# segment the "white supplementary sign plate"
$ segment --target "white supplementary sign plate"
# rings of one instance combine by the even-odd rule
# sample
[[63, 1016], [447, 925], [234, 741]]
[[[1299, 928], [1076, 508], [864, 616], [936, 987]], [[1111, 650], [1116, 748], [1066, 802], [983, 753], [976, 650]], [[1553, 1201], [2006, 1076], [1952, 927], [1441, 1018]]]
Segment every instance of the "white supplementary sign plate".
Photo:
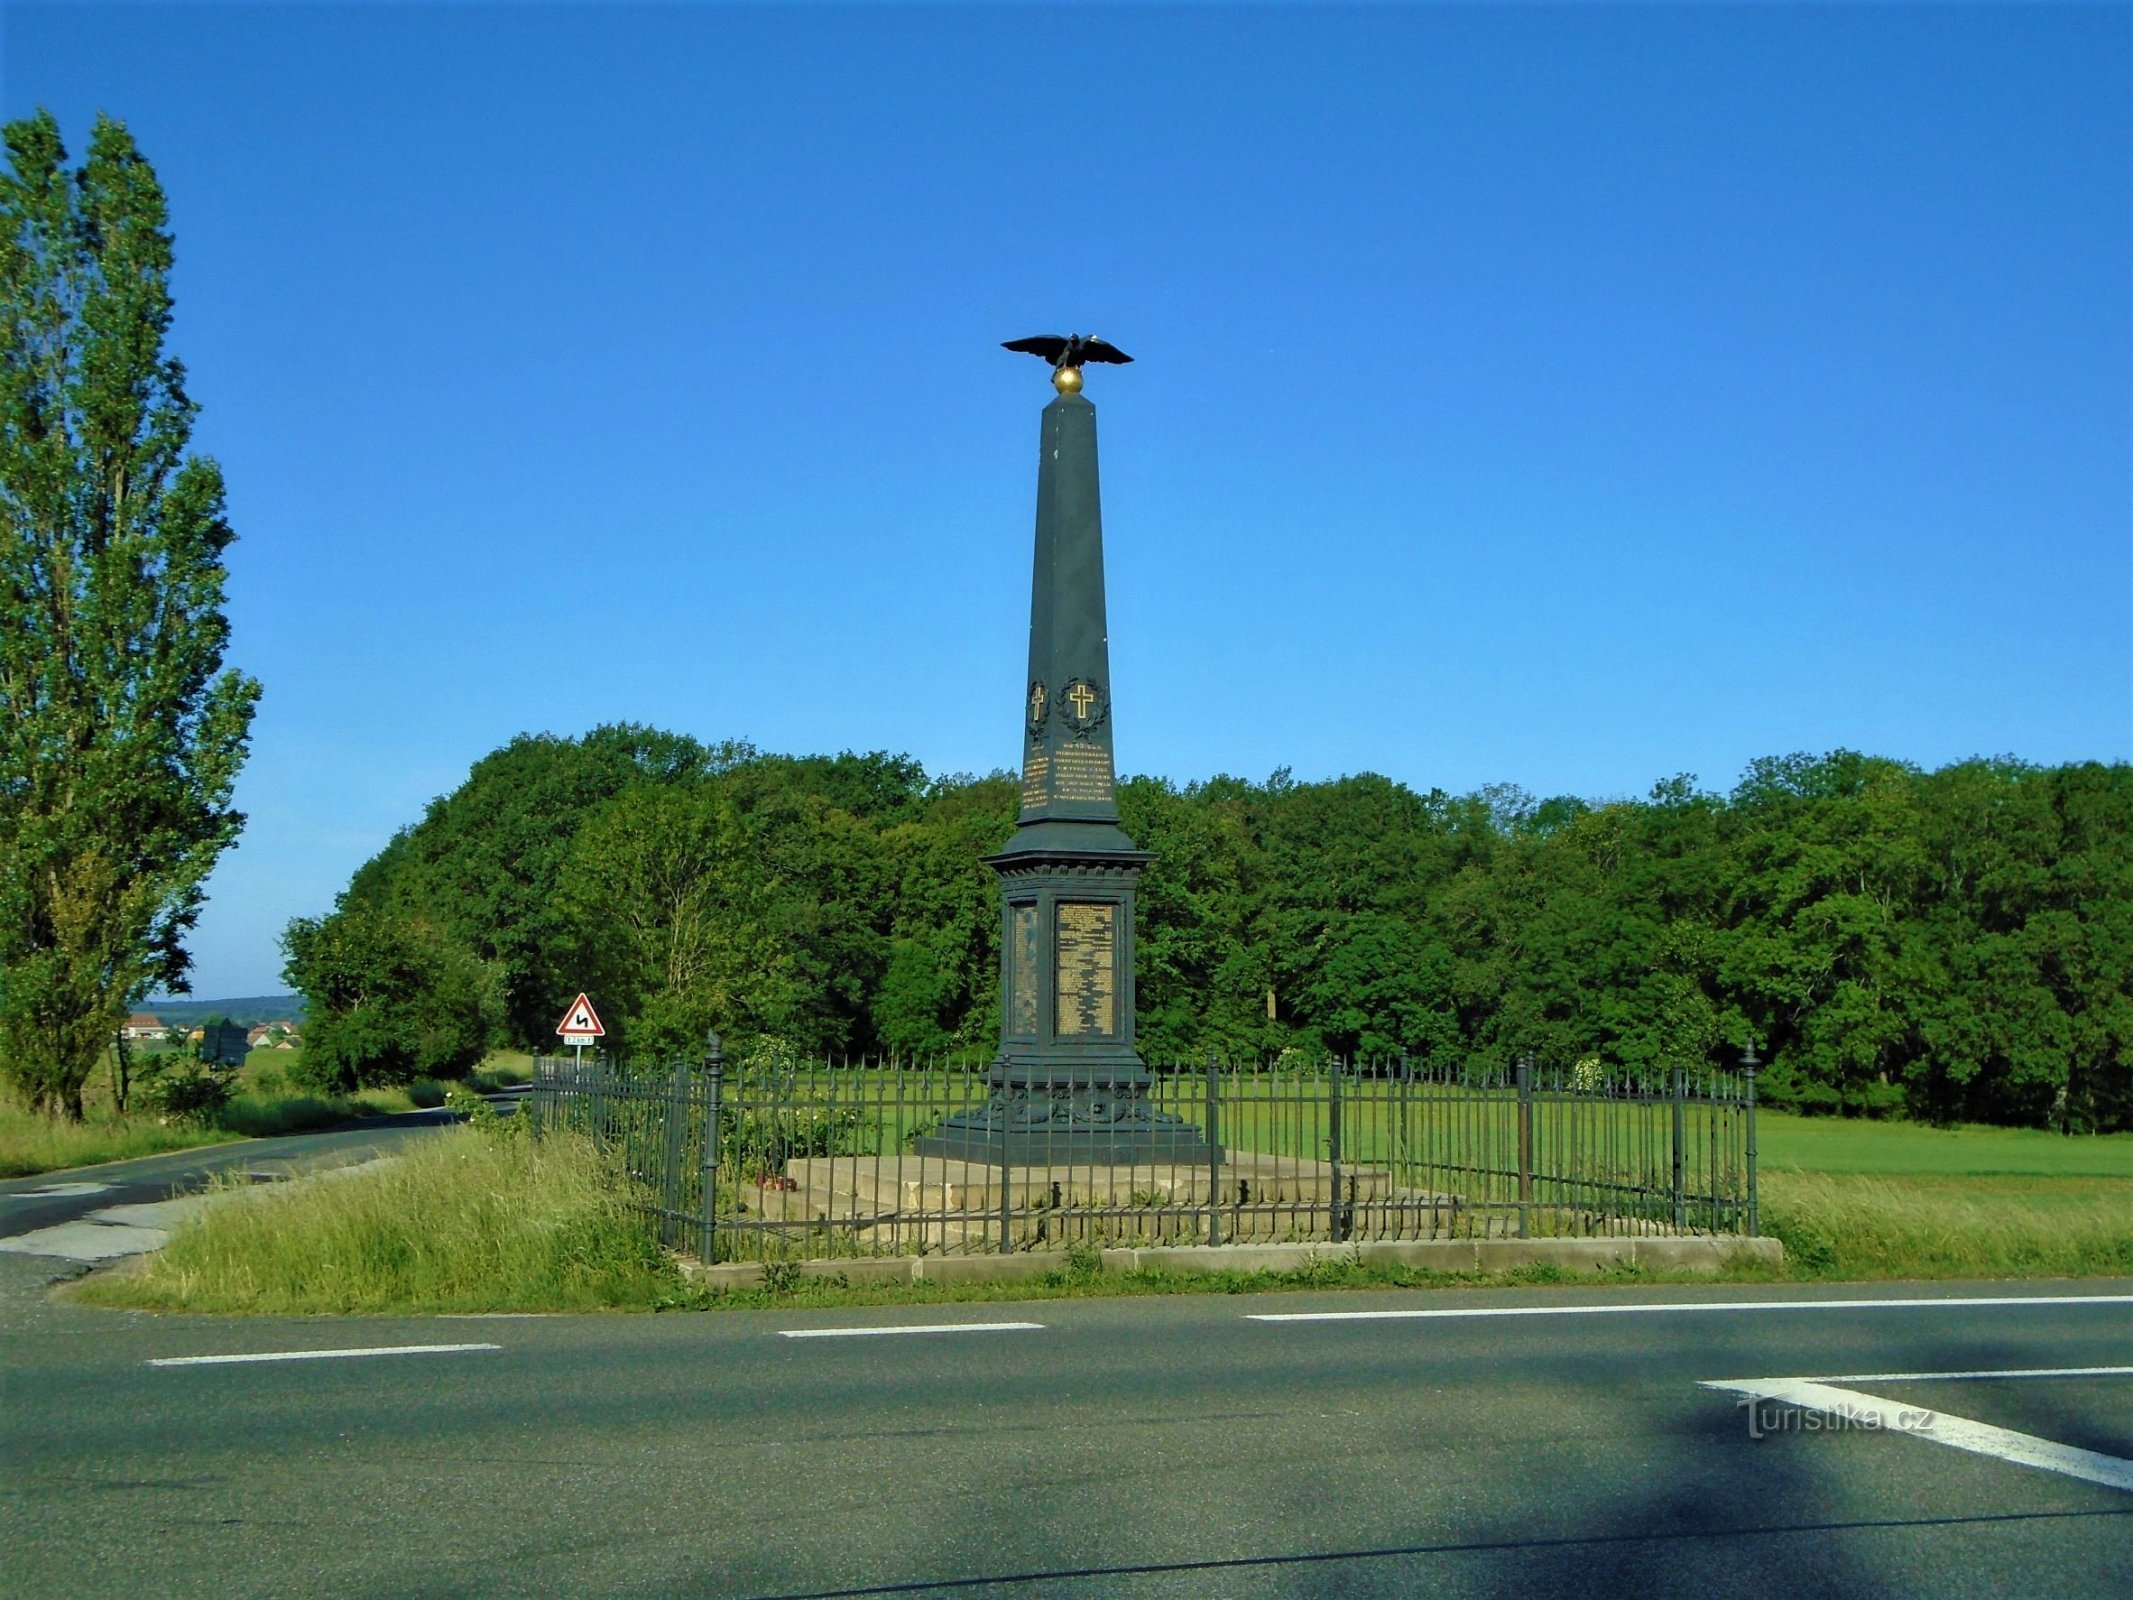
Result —
[[570, 1044], [586, 1044], [604, 1036], [605, 1030], [588, 996], [581, 991], [566, 1012], [556, 1028], [557, 1034]]

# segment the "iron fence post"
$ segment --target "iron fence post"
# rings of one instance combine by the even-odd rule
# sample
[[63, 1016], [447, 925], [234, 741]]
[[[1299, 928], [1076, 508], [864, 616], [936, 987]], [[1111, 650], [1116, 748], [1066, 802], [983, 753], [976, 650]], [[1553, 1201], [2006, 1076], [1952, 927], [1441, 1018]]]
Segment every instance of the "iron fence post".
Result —
[[1218, 1115], [1219, 1097], [1218, 1092], [1219, 1056], [1209, 1053], [1206, 1074], [1206, 1121], [1205, 1138], [1208, 1148], [1208, 1215], [1207, 1242], [1211, 1247], [1221, 1244], [1219, 1194], [1219, 1175], [1220, 1153]]
[[1747, 1203], [1747, 1233], [1751, 1238], [1759, 1235], [1756, 1109], [1756, 1076], [1760, 1064], [1751, 1040], [1740, 1061], [1744, 1079]]
[[1673, 1225], [1678, 1230], [1685, 1225], [1684, 1166], [1685, 1146], [1686, 1069], [1678, 1064], [1674, 1067], [1672, 1091], [1671, 1190]]
[[1343, 1201], [1341, 1061], [1336, 1059], [1330, 1063], [1328, 1108], [1329, 1134], [1328, 1142], [1332, 1193], [1331, 1228], [1333, 1243], [1345, 1242], [1347, 1218]]
[[681, 1201], [681, 1179], [687, 1118], [690, 1071], [686, 1058], [674, 1062], [667, 1100], [662, 1195], [661, 1240], [670, 1249], [677, 1243]]
[[1530, 1236], [1529, 1216], [1533, 1194], [1533, 1122], [1532, 1113], [1533, 1057], [1528, 1053], [1520, 1056], [1516, 1062], [1517, 1127], [1518, 1238], [1524, 1239]]
[[1011, 1229], [1011, 1203], [1009, 1191], [1010, 1142], [1007, 1123], [1003, 1107], [1001, 1123], [1002, 1133], [1000, 1149], [999, 1180], [1000, 1184], [999, 1205], [999, 1253], [1005, 1255], [1013, 1252]]
[[1410, 1124], [1411, 1061], [1408, 1052], [1404, 1050], [1400, 1052], [1396, 1093], [1394, 1141], [1394, 1181], [1397, 1186], [1412, 1187], [1414, 1164]]
[[699, 1259], [707, 1266], [716, 1262], [716, 1187], [719, 1156], [723, 1063], [721, 1038], [716, 1032], [707, 1033], [704, 1059], [706, 1118], [701, 1166], [702, 1187]]

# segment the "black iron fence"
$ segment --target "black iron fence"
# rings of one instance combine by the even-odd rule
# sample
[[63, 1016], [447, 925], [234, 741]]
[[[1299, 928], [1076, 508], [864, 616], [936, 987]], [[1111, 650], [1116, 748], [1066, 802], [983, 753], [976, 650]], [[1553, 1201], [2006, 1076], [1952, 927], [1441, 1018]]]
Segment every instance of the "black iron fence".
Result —
[[919, 1143], [948, 1117], [983, 1106], [991, 1090], [984, 1061], [728, 1063], [714, 1047], [701, 1061], [646, 1071], [603, 1059], [537, 1058], [524, 1112], [538, 1129], [579, 1128], [617, 1152], [663, 1242], [711, 1261], [1015, 1251], [1083, 1244], [1176, 1244], [1756, 1233], [1754, 1071], [1675, 1070], [1653, 1078], [1610, 1072], [1594, 1059], [1555, 1068], [1524, 1061], [1511, 1071], [1410, 1061], [1223, 1063], [1155, 1070], [1148, 1094], [1157, 1110], [1197, 1125], [1209, 1148], [1204, 1160], [996, 1165], [920, 1153]]

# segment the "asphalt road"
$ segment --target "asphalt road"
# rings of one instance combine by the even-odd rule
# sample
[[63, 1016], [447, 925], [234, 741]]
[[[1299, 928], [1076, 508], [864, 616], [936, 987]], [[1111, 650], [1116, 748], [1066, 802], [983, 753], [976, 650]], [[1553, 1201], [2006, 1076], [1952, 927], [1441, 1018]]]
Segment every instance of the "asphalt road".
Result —
[[[594, 1317], [244, 1320], [85, 1311], [48, 1302], [33, 1263], [1, 1257], [0, 1588], [13, 1595], [1215, 1596], [1914, 1595], [2122, 1596], [2133, 1592], [2133, 1491], [1892, 1430], [1785, 1431], [1783, 1405], [1751, 1413], [1708, 1381], [1894, 1374], [1861, 1390], [1938, 1412], [1946, 1432], [2012, 1430], [2133, 1486], [2133, 1375], [1939, 1379], [1926, 1374], [2133, 1367], [2133, 1284], [1565, 1290], [1187, 1297], [817, 1312]], [[496, 1348], [264, 1363], [149, 1365], [185, 1358], [416, 1344]], [[1265, 1314], [1541, 1307], [1549, 1315], [1269, 1323]], [[1570, 1305], [1853, 1300], [1801, 1309], [1553, 1314]], [[851, 1337], [785, 1337], [830, 1328], [1008, 1321], [1036, 1328]], [[1937, 1304], [1865, 1308], [1857, 1300], [1914, 1297]], [[2027, 1304], [1945, 1303], [2015, 1294]]]

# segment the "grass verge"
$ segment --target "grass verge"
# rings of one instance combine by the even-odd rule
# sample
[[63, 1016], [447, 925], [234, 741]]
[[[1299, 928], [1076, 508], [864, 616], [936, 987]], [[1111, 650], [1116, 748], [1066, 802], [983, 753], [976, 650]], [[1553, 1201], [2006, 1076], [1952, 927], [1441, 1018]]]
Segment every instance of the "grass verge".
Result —
[[0, 1105], [0, 1178], [10, 1178], [221, 1143], [245, 1137], [244, 1133], [232, 1129], [183, 1124], [166, 1126], [145, 1118], [127, 1118], [94, 1109], [81, 1123], [70, 1123], [25, 1112], [11, 1105]]
[[188, 1220], [139, 1274], [84, 1279], [71, 1293], [82, 1303], [180, 1310], [251, 1313], [381, 1313], [544, 1310], [648, 1309], [681, 1296], [682, 1278], [628, 1208], [626, 1181], [587, 1139], [562, 1134], [535, 1140], [514, 1135], [464, 1126], [418, 1142], [401, 1158], [346, 1177], [249, 1190]]
[[1763, 1184], [1763, 1227], [1787, 1246], [1788, 1274], [1797, 1278], [1852, 1279], [1970, 1277], [2019, 1278], [2133, 1274], [2133, 1179], [2070, 1177], [1789, 1172], [1771, 1174]]

